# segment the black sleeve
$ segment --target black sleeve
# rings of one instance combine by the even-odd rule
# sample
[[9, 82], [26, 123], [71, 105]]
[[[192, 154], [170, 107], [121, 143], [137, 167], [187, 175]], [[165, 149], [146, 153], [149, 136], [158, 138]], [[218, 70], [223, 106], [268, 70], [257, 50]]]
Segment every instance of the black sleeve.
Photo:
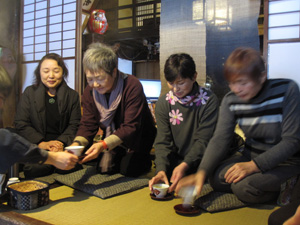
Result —
[[18, 135], [13, 133], [6, 129], [0, 129], [0, 173], [5, 173], [8, 168], [17, 162], [30, 163], [41, 163], [45, 162], [48, 156], [48, 152], [44, 150], [40, 149], [34, 144], [32, 144], [25, 139]]

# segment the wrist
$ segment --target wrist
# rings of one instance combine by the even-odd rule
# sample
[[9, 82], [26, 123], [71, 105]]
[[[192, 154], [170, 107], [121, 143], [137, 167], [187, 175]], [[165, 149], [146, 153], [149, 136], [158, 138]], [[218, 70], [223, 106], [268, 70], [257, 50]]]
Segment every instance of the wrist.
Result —
[[74, 140], [73, 143], [75, 143], [79, 145], [79, 146], [83, 146], [82, 145], [81, 141], [77, 140]]
[[206, 172], [204, 170], [200, 170], [194, 175], [199, 179], [204, 179], [205, 181], [206, 177]]
[[166, 172], [161, 170], [162, 171], [157, 172], [157, 175], [166, 175]]
[[253, 172], [261, 172], [257, 165], [256, 164], [252, 159], [249, 163], [252, 168]]
[[187, 163], [185, 162], [183, 162], [179, 165], [184, 172], [188, 170], [189, 167]]
[[41, 148], [44, 144], [46, 142], [42, 141], [38, 143], [38, 147], [40, 147]]
[[104, 150], [107, 149], [108, 149], [108, 147], [105, 141], [103, 140], [101, 140], [97, 143], [101, 143]]
[[55, 153], [50, 151], [48, 152], [48, 156], [45, 162], [44, 163], [44, 164], [48, 164], [53, 165], [54, 161], [55, 161], [54, 156], [55, 158]]

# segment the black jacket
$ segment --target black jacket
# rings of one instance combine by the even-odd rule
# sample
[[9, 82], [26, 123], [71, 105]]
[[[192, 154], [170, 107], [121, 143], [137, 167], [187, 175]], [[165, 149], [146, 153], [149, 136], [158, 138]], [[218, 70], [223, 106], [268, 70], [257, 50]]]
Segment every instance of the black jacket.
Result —
[[[46, 116], [45, 97], [46, 89], [44, 85], [40, 82], [39, 86], [32, 85], [26, 88], [19, 103], [16, 114], [15, 119], [15, 127], [19, 135], [25, 138], [32, 143], [37, 144], [44, 140], [46, 133]], [[64, 80], [57, 90], [57, 94], [58, 107], [60, 115], [60, 124], [59, 128], [60, 132], [60, 136], [56, 139], [62, 142], [66, 145], [70, 145], [74, 138], [78, 128], [81, 116], [81, 112], [79, 96], [77, 92], [69, 87], [68, 86]]]

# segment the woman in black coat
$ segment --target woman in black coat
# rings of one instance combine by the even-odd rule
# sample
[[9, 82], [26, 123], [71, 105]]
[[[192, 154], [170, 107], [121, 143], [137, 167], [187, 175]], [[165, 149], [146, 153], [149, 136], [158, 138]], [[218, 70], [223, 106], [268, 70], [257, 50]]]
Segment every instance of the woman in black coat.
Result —
[[[49, 151], [63, 151], [64, 147], [71, 144], [74, 138], [78, 128], [81, 116], [80, 102], [78, 93], [69, 87], [65, 81], [68, 75], [68, 70], [62, 58], [53, 52], [44, 56], [40, 61], [35, 71], [35, 83], [25, 89], [21, 99], [16, 113], [15, 122], [15, 127], [19, 135], [25, 138], [32, 143], [37, 144], [39, 148], [45, 149]], [[24, 170], [26, 178], [30, 178], [47, 175], [54, 172], [54, 167], [46, 165], [25, 165]]]

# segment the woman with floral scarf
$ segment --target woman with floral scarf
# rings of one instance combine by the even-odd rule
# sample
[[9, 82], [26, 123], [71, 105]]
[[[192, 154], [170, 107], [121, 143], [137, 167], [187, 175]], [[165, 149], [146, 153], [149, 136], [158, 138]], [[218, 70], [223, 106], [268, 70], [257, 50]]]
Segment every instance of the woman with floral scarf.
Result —
[[163, 182], [167, 184], [172, 183], [168, 192], [172, 192], [181, 178], [186, 175], [196, 171], [209, 141], [213, 134], [217, 120], [218, 110], [219, 107], [217, 97], [210, 91], [198, 85], [196, 81], [197, 74], [194, 60], [189, 54], [182, 53], [171, 55], [166, 61], [164, 69], [164, 73], [170, 91], [166, 94], [160, 97], [156, 105], [157, 134], [154, 145], [155, 151], [155, 156], [156, 174], [149, 182], [149, 187], [152, 192], [152, 184]]

